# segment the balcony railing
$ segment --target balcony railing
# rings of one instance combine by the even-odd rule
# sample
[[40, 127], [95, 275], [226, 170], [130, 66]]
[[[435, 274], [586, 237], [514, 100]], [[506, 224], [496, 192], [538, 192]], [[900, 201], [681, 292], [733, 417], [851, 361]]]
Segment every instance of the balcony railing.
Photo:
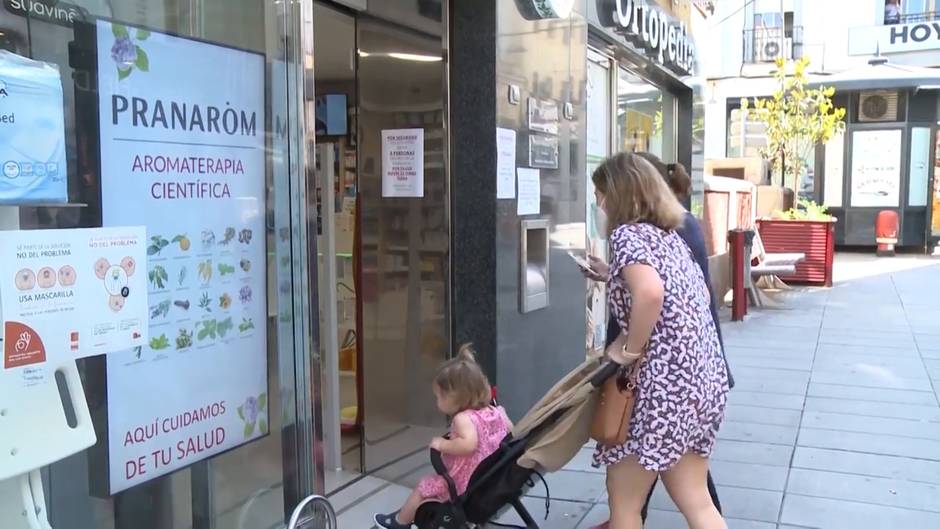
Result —
[[906, 24], [930, 22], [940, 20], [940, 12], [936, 11], [929, 12], [925, 12], [898, 15], [900, 16], [896, 18], [897, 22], [892, 22], [886, 19], [884, 24]]
[[803, 39], [803, 29], [801, 25], [790, 28], [775, 27], [743, 30], [743, 62], [748, 64], [773, 63], [779, 59], [790, 60], [802, 57]]

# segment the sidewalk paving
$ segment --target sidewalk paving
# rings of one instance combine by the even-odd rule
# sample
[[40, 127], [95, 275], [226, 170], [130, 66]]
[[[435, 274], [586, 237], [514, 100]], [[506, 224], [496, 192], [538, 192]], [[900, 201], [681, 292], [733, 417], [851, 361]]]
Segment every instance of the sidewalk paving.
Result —
[[[940, 528], [940, 260], [906, 257], [882, 260], [855, 255], [840, 255], [837, 260], [837, 285], [830, 290], [797, 290], [783, 294], [780, 308], [752, 310], [745, 323], [724, 322], [723, 329], [727, 353], [738, 385], [730, 395], [727, 413], [711, 463], [730, 529], [829, 529]], [[603, 473], [590, 467], [591, 450], [587, 448], [563, 470], [547, 477], [552, 499], [548, 521], [541, 521], [545, 511], [542, 486], [537, 485], [525, 502], [543, 529], [584, 529], [608, 517]], [[647, 526], [651, 529], [678, 529], [688, 527], [660, 485], [655, 493]], [[502, 521], [514, 522], [512, 514]]]
[[[781, 309], [752, 309], [746, 322], [722, 324], [727, 352], [736, 380], [711, 466], [730, 529], [828, 529], [929, 528], [940, 526], [940, 260], [900, 257], [890, 261], [845, 254], [837, 260], [838, 283], [833, 289], [789, 292], [782, 296]], [[608, 516], [602, 475], [590, 468], [590, 450], [586, 450], [563, 471], [551, 476], [552, 514], [543, 529], [587, 528]], [[661, 486], [657, 488], [647, 526], [651, 529], [678, 529], [687, 527]], [[528, 501], [535, 514], [545, 512], [538, 501]]]

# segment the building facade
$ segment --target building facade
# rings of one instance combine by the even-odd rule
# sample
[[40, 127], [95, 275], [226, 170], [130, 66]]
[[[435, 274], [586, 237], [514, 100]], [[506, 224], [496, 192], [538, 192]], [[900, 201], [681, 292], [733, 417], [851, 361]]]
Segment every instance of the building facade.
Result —
[[649, 151], [692, 168], [697, 180], [689, 208], [701, 210], [704, 115], [698, 31], [706, 27], [715, 2], [596, 0], [354, 0], [287, 2], [268, 0], [77, 0], [71, 3], [6, 2], [0, 14], [0, 132], [6, 140], [0, 185], [0, 239], [10, 255], [1, 284], [5, 355], [0, 376], [0, 514], [4, 527], [33, 527], [41, 516], [59, 528], [281, 527], [295, 505], [310, 492], [333, 494], [355, 483], [406, 483], [425, 461], [427, 441], [448, 426], [430, 395], [436, 367], [464, 342], [473, 341], [502, 402], [516, 419], [554, 382], [602, 343], [606, 313], [604, 291], [586, 282], [568, 252], [604, 254], [607, 245], [593, 223], [596, 207], [589, 174], [604, 157], [619, 151]]
[[705, 146], [706, 158], [756, 156], [764, 141], [763, 128], [740, 111], [740, 98], [770, 95], [776, 87], [771, 75], [776, 59], [810, 58], [810, 83], [836, 88], [835, 104], [847, 108], [846, 130], [805, 161], [799, 195], [825, 204], [837, 218], [837, 245], [870, 246], [875, 244], [874, 220], [880, 210], [894, 210], [900, 215], [900, 245], [931, 250], [940, 234], [940, 203], [935, 188], [937, 101], [938, 73], [934, 68], [940, 66], [940, 48], [931, 25], [940, 15], [934, 1], [895, 2], [877, 1], [847, 2], [763, 1], [722, 3], [714, 18], [718, 20], [706, 41], [705, 73], [707, 86], [706, 122], [709, 132]]

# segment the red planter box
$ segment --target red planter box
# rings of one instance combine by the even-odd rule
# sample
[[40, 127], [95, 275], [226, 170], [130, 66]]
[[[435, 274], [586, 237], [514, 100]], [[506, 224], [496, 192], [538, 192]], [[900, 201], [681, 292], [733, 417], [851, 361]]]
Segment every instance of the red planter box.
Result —
[[806, 257], [800, 264], [797, 264], [795, 275], [779, 278], [787, 282], [831, 287], [834, 252], [834, 233], [835, 221], [802, 221], [759, 219], [758, 228], [766, 253], [804, 253]]

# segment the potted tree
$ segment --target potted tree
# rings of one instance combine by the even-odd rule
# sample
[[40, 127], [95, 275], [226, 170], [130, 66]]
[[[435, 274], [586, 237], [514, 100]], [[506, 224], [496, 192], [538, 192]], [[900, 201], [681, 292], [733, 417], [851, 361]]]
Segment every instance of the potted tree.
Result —
[[800, 197], [791, 210], [775, 212], [770, 218], [758, 219], [758, 228], [767, 253], [805, 253], [806, 259], [797, 266], [795, 275], [780, 279], [804, 283], [831, 286], [834, 248], [834, 218], [830, 216], [824, 207], [811, 200], [804, 184], [808, 174], [808, 168], [814, 165], [813, 155], [817, 145], [825, 144], [835, 134], [844, 130], [845, 109], [836, 107], [831, 100], [835, 90], [830, 87], [809, 88], [806, 73], [810, 61], [805, 57], [789, 64], [779, 59], [774, 75], [778, 86], [770, 98], [742, 99], [741, 104], [751, 118], [763, 123], [766, 128], [767, 143], [760, 153], [770, 164], [781, 185], [791, 188], [795, 197]]
[[828, 143], [833, 135], [844, 130], [845, 108], [836, 107], [831, 100], [835, 90], [831, 87], [809, 88], [806, 75], [809, 59], [804, 57], [790, 64], [778, 59], [774, 75], [777, 86], [772, 96], [765, 98], [753, 98], [753, 102], [744, 97], [741, 101], [742, 116], [764, 123], [767, 143], [759, 152], [770, 163], [772, 170], [783, 186], [791, 188], [796, 196], [800, 196], [802, 179], [806, 176], [807, 168], [813, 166], [811, 157], [817, 145]]

